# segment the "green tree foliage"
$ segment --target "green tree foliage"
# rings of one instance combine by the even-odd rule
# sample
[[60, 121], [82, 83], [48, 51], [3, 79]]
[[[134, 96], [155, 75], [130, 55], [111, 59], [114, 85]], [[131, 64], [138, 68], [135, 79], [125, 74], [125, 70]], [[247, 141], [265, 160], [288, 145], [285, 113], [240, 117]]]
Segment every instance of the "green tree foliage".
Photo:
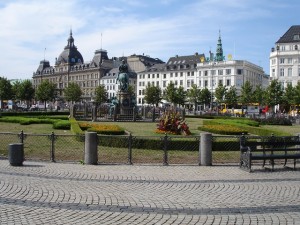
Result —
[[201, 98], [201, 89], [198, 88], [197, 85], [193, 84], [191, 90], [190, 88], [187, 92], [187, 97], [188, 101], [194, 104], [195, 105], [195, 109], [197, 109], [198, 102], [199, 104], [201, 101], [200, 96]]
[[251, 84], [250, 85], [250, 81], [246, 81], [242, 87], [241, 86], [241, 90], [240, 103], [242, 103], [242, 105], [248, 105], [250, 103], [254, 102], [253, 99], [253, 88]]
[[268, 87], [267, 87], [265, 96], [266, 104], [273, 108], [274, 108], [275, 105], [282, 103], [282, 97], [284, 92], [283, 89], [277, 79], [274, 80], [273, 79]]
[[265, 89], [264, 91], [260, 85], [258, 86], [257, 86], [255, 90], [253, 92], [253, 102], [259, 103], [259, 105], [264, 105], [266, 104], [265, 99]]
[[9, 100], [13, 98], [13, 92], [11, 83], [5, 78], [4, 77], [0, 77], [0, 100]]
[[232, 85], [225, 95], [225, 103], [227, 103], [229, 105], [233, 105], [233, 106], [237, 104], [238, 102], [238, 97], [236, 92], [236, 88], [233, 86]]
[[35, 91], [30, 80], [23, 80], [25, 81], [15, 83], [13, 86], [14, 91], [16, 99], [23, 100], [21, 101], [26, 101], [28, 106], [28, 102], [32, 100], [34, 97]]
[[176, 104], [177, 100], [176, 97], [177, 99], [176, 91], [177, 93], [177, 88], [176, 88], [174, 83], [172, 82], [170, 82], [167, 87], [166, 86], [164, 98], [169, 102], [174, 103], [172, 104]]
[[35, 95], [36, 100], [39, 100], [44, 102], [44, 107], [46, 110], [46, 102], [48, 101], [52, 101], [54, 99], [56, 92], [56, 85], [54, 83], [50, 82], [47, 80], [43, 80], [39, 86], [38, 86], [36, 90]]
[[206, 105], [210, 104], [212, 96], [212, 94], [205, 86], [205, 88], [201, 90], [199, 101], [201, 104], [205, 104]]
[[98, 105], [99, 104], [107, 102], [108, 98], [108, 94], [106, 90], [104, 85], [101, 85], [97, 87], [95, 91], [95, 101]]
[[215, 97], [217, 102], [219, 103], [223, 103], [224, 101], [225, 96], [227, 92], [227, 88], [220, 83], [219, 84], [215, 91]]
[[296, 86], [294, 88], [294, 95], [293, 100], [294, 98], [294, 104], [299, 105], [300, 105], [300, 82], [298, 82]]
[[176, 96], [177, 96], [176, 101], [175, 103], [180, 105], [183, 106], [184, 106], [184, 105], [186, 101], [186, 97], [187, 93], [181, 85], [178, 89], [177, 87]]
[[162, 97], [161, 96], [161, 91], [160, 87], [151, 85], [152, 86], [148, 85], [145, 90], [145, 94], [144, 99], [148, 104], [152, 104], [158, 106], [158, 105], [161, 101]]
[[292, 84], [288, 84], [286, 88], [285, 87], [284, 95], [282, 97], [282, 107], [280, 108], [287, 110], [285, 111], [289, 111], [290, 107], [290, 106], [295, 104], [295, 88], [292, 87]]
[[66, 101], [71, 101], [72, 103], [75, 102], [79, 101], [82, 95], [83, 94], [81, 89], [79, 85], [77, 83], [73, 82], [69, 83], [67, 88], [64, 89], [64, 94]]

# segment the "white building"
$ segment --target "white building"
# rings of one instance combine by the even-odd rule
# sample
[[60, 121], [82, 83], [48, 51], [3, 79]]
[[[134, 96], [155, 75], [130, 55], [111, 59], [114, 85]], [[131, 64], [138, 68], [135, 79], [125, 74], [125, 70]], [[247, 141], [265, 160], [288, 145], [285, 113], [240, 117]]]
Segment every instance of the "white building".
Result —
[[137, 104], [140, 105], [144, 103], [144, 93], [148, 84], [158, 86], [160, 86], [163, 92], [170, 82], [174, 83], [176, 87], [182, 86], [187, 92], [195, 83], [200, 89], [208, 88], [213, 94], [220, 83], [229, 89], [232, 85], [236, 87], [238, 96], [241, 92], [241, 88], [246, 81], [249, 81], [251, 85], [255, 88], [259, 86], [266, 88], [269, 82], [269, 76], [266, 75], [262, 67], [256, 65], [245, 60], [232, 60], [231, 56], [226, 62], [223, 52], [220, 35], [217, 46], [216, 57], [210, 51], [210, 57], [206, 58], [204, 54], [196, 54], [188, 56], [181, 56], [171, 57], [166, 64], [158, 64], [142, 72], [138, 73], [137, 80]]
[[275, 47], [271, 48], [270, 59], [270, 79], [277, 79], [281, 83], [282, 87], [286, 87], [288, 83], [293, 85], [291, 86], [296, 86], [300, 79], [300, 56], [299, 52], [300, 44], [300, 25], [291, 26], [287, 32], [275, 43]]

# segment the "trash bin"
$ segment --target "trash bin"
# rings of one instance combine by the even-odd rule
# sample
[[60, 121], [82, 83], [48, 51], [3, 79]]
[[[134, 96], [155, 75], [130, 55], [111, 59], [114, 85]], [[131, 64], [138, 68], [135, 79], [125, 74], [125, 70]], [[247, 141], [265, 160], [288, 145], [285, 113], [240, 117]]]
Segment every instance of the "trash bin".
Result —
[[23, 143], [12, 143], [14, 144], [9, 144], [8, 151], [8, 157], [10, 165], [15, 166], [21, 166], [23, 165], [24, 157], [24, 152]]

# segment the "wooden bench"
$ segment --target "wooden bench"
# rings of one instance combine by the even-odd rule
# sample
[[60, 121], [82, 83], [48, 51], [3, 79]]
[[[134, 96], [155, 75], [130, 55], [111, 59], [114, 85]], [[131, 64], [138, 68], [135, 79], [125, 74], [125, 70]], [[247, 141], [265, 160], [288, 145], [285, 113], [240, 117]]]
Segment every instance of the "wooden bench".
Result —
[[296, 169], [296, 163], [299, 158], [300, 160], [300, 141], [299, 136], [265, 136], [263, 137], [245, 136], [244, 135], [240, 137], [240, 168], [246, 170], [250, 172], [254, 161], [262, 161], [262, 167], [266, 167], [265, 166], [268, 161], [272, 167], [272, 171], [274, 170], [275, 160], [278, 162], [282, 162], [283, 166], [286, 167], [289, 160], [293, 160], [293, 168]]

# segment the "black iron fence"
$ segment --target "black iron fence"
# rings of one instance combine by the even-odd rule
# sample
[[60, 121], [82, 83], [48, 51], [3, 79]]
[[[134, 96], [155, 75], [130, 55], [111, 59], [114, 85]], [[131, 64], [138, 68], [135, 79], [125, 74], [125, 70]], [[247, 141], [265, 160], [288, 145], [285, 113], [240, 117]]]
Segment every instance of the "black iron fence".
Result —
[[[174, 164], [182, 164], [199, 165], [199, 148], [201, 139], [200, 136], [170, 136], [166, 135], [162, 136], [134, 136], [130, 134], [117, 136], [109, 135], [98, 135], [98, 164], [159, 164], [163, 165]], [[84, 162], [85, 135], [65, 135], [52, 133], [50, 134], [29, 134], [21, 132], [19, 133], [0, 133], [0, 157], [7, 157], [9, 144], [14, 143], [24, 143], [24, 148], [25, 160], [67, 161], [72, 162]], [[219, 164], [227, 163], [239, 165], [239, 136], [212, 136], [212, 164]]]

